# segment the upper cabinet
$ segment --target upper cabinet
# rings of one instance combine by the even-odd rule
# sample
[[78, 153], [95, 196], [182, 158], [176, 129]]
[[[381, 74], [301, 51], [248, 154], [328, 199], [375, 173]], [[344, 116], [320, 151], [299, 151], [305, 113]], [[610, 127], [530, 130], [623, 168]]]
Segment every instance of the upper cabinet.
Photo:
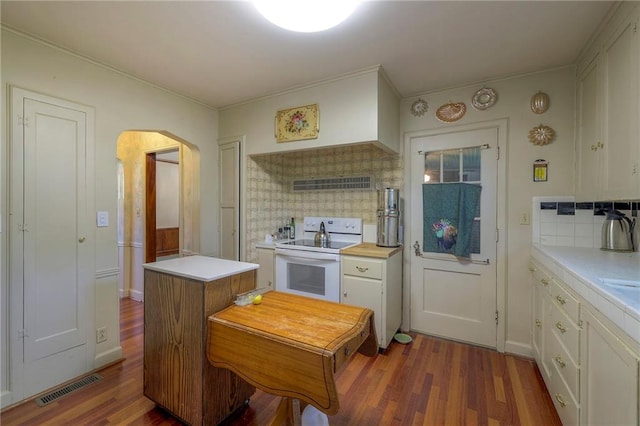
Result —
[[[372, 143], [387, 151], [398, 153], [400, 149], [399, 106], [399, 95], [381, 67], [376, 67], [333, 79], [219, 110], [220, 137], [235, 137], [243, 134], [247, 141], [247, 155], [314, 149], [354, 144]], [[274, 135], [276, 111], [317, 103], [319, 112], [319, 129], [318, 138], [278, 143]]]
[[577, 118], [576, 170], [577, 178], [576, 197], [581, 200], [607, 200], [634, 199], [640, 197], [640, 114], [639, 70], [638, 61], [640, 57], [640, 39], [638, 34], [639, 8], [622, 5], [578, 65], [577, 94], [578, 113]]

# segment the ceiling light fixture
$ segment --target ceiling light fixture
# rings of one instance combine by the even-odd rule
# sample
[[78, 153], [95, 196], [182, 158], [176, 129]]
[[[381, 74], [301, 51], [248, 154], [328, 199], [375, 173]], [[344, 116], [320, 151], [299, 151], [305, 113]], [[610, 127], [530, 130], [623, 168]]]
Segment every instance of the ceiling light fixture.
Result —
[[280, 27], [291, 31], [302, 32], [317, 32], [326, 30], [339, 24], [349, 17], [361, 1], [348, 0], [254, 0], [253, 3], [256, 8], [267, 20]]

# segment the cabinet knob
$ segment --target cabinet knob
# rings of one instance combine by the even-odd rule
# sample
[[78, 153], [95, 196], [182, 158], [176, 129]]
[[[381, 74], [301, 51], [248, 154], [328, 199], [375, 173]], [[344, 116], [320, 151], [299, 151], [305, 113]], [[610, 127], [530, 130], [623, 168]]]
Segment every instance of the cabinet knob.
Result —
[[566, 299], [565, 299], [559, 295], [557, 295], [556, 298], [557, 301], [562, 305], [566, 304]]
[[557, 355], [554, 359], [558, 364], [561, 368], [567, 367], [566, 366], [566, 364], [560, 355]]
[[347, 295], [347, 293], [346, 290], [343, 294], [343, 298], [344, 296], [346, 299]]
[[549, 283], [547, 279], [546, 278], [542, 278], [544, 279], [541, 279], [541, 282], [545, 287], [549, 285]]
[[566, 332], [566, 328], [564, 327], [560, 321], [559, 320], [556, 324], [556, 328], [562, 333], [564, 333]]
[[82, 237], [81, 237], [77, 240], [81, 243], [83, 243], [86, 239], [84, 236]]
[[590, 149], [593, 151], [597, 151], [597, 149], [598, 149], [596, 145], [591, 145]]
[[538, 319], [536, 319], [535, 322], [536, 327], [541, 328], [542, 324], [542, 322]]

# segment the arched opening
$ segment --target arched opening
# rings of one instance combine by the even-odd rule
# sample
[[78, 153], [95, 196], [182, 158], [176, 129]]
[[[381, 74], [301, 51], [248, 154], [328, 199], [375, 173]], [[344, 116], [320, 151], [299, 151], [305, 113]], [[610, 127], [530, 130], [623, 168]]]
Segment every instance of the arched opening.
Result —
[[117, 157], [120, 163], [118, 169], [118, 242], [120, 273], [120, 297], [130, 297], [141, 302], [144, 298], [142, 265], [146, 260], [148, 251], [156, 247], [148, 247], [148, 235], [147, 219], [153, 212], [149, 209], [154, 209], [155, 204], [147, 202], [147, 162], [151, 156], [155, 159], [155, 154], [178, 149], [179, 165], [179, 255], [188, 255], [200, 252], [200, 199], [199, 195], [200, 153], [196, 146], [166, 131], [146, 130], [132, 130], [121, 133], [117, 142]]

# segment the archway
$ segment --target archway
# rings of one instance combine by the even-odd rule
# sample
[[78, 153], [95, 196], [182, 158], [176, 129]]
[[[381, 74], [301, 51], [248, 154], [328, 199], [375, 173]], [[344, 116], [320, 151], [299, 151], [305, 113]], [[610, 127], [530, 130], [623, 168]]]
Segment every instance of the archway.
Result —
[[180, 186], [179, 225], [180, 229], [179, 246], [180, 256], [198, 253], [200, 249], [200, 154], [198, 147], [166, 131], [154, 130], [132, 130], [121, 133], [117, 142], [117, 157], [121, 164], [118, 170], [118, 243], [120, 271], [120, 297], [130, 297], [135, 300], [143, 301], [144, 297], [142, 264], [145, 262], [146, 238], [145, 220], [147, 213], [146, 201], [145, 176], [147, 154], [165, 151], [178, 148], [180, 161]]

